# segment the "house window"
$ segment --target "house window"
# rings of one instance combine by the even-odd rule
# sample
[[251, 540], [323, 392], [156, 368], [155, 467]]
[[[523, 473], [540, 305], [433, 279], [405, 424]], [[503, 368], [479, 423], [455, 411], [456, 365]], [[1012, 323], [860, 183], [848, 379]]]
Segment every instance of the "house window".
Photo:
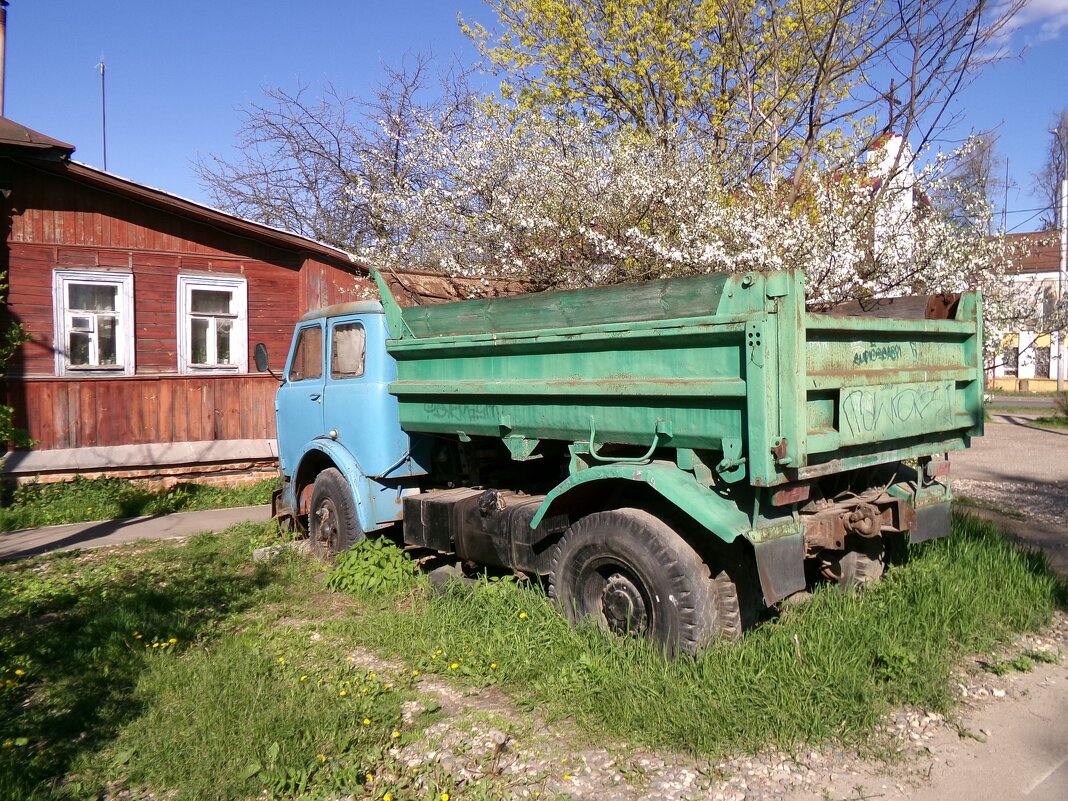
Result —
[[358, 323], [339, 324], [333, 328], [331, 351], [331, 379], [344, 379], [362, 376], [364, 371], [365, 338], [364, 327]]
[[62, 375], [94, 372], [127, 375], [134, 374], [133, 315], [133, 274], [63, 270], [55, 270], [53, 276], [54, 336], [56, 374]]
[[178, 341], [179, 371], [186, 374], [208, 372], [247, 372], [247, 286], [244, 278], [229, 276], [202, 276], [178, 275]]
[[1018, 335], [1004, 335], [1001, 345], [1000, 360], [1002, 369], [1000, 374], [1010, 377], [1016, 377], [1018, 373], [1019, 363], [1019, 340]]
[[1034, 344], [1035, 350], [1035, 378], [1051, 378], [1051, 337], [1047, 335], [1036, 339]]
[[293, 382], [305, 380], [318, 379], [322, 378], [322, 348], [323, 340], [321, 327], [316, 326], [308, 328], [301, 329], [294, 351], [288, 375], [288, 381]]

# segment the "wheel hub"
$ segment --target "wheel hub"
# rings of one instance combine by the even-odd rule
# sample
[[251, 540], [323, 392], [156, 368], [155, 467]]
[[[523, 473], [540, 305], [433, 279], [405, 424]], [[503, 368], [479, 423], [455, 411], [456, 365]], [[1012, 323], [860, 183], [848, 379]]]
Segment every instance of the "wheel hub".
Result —
[[609, 628], [616, 633], [625, 634], [640, 634], [645, 632], [648, 622], [648, 613], [645, 601], [639, 588], [627, 576], [617, 573], [609, 577], [601, 594], [602, 611]]
[[329, 547], [334, 541], [336, 536], [337, 522], [337, 517], [334, 512], [333, 505], [328, 502], [324, 502], [315, 513], [318, 519], [317, 534], [316, 538], [322, 547]]

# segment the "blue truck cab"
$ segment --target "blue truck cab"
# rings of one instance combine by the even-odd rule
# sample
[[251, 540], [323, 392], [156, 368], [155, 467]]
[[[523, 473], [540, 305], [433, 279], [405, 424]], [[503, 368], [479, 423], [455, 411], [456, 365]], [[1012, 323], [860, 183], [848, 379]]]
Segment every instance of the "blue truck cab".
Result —
[[[413, 439], [400, 427], [397, 398], [388, 392], [388, 384], [396, 379], [396, 364], [384, 346], [388, 335], [382, 305], [372, 300], [332, 306], [303, 315], [296, 328], [275, 403], [282, 488], [275, 501], [275, 517], [307, 520], [314, 548], [327, 554], [349, 547], [366, 533], [390, 525], [401, 518], [403, 496], [416, 491], [412, 479], [426, 473], [413, 452]], [[329, 501], [317, 503], [315, 486], [334, 490]]]

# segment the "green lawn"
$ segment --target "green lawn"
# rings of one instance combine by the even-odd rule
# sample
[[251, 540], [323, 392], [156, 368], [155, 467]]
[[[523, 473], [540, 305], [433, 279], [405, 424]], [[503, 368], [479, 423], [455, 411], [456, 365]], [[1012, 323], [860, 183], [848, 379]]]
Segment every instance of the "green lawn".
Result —
[[274, 478], [235, 487], [219, 487], [188, 483], [180, 483], [166, 490], [153, 490], [140, 483], [114, 478], [85, 479], [78, 477], [70, 481], [5, 487], [0, 496], [0, 532], [59, 524], [173, 513], [269, 503], [278, 481]]
[[[271, 524], [246, 524], [192, 539], [28, 560], [0, 566], [0, 799], [97, 798], [104, 788], [178, 799], [331, 798], [342, 797], [429, 801], [500, 798], [511, 794], [494, 775], [464, 784], [444, 767], [399, 765], [390, 747], [420, 740], [438, 711], [404, 718], [402, 704], [426, 696], [420, 685], [429, 674], [472, 694], [492, 685], [523, 715], [570, 722], [629, 748], [660, 748], [706, 756], [826, 743], [866, 744], [880, 716], [901, 703], [952, 712], [951, 669], [964, 655], [992, 650], [1017, 632], [1043, 627], [1066, 595], [1041, 558], [1016, 551], [989, 525], [957, 516], [954, 537], [915, 548], [910, 562], [861, 595], [820, 589], [811, 601], [766, 621], [737, 644], [715, 644], [699, 656], [668, 663], [642, 641], [613, 639], [594, 629], [569, 629], [540, 588], [502, 577], [435, 591], [400, 551], [381, 541], [346, 558], [329, 578], [323, 565], [289, 550], [267, 564], [251, 562], [252, 549], [277, 538]], [[352, 654], [371, 656], [387, 667], [366, 668]]]

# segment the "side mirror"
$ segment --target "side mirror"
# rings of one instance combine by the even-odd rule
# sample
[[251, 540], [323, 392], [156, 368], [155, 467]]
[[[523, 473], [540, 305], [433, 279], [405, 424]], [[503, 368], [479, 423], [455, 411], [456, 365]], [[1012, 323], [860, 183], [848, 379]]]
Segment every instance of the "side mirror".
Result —
[[255, 345], [254, 352], [254, 359], [256, 367], [259, 372], [269, 372], [269, 366], [268, 352], [264, 343], [260, 342]]
[[267, 372], [276, 380], [282, 383], [282, 379], [270, 369], [269, 365], [268, 352], [265, 344], [261, 342], [256, 344], [254, 348], [254, 360], [256, 367], [259, 372]]

